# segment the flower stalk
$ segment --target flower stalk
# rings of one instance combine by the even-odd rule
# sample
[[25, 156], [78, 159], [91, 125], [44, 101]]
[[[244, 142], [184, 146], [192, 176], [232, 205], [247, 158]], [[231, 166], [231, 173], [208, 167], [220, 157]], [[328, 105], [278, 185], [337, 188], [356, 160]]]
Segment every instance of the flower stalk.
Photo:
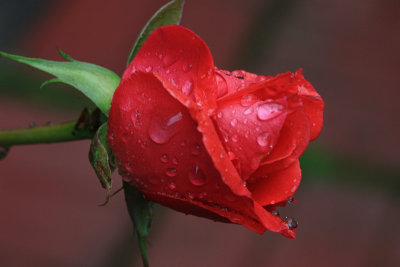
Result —
[[39, 144], [61, 142], [72, 141], [92, 138], [92, 133], [86, 129], [80, 129], [76, 127], [78, 121], [67, 122], [58, 124], [41, 126], [37, 127], [16, 129], [4, 130], [0, 130], [0, 147], [7, 148], [16, 145]]

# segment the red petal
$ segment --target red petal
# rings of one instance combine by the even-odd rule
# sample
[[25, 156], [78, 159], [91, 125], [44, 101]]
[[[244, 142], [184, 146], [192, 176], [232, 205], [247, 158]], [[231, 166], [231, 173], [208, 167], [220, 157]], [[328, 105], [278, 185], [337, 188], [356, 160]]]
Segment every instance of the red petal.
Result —
[[[123, 80], [114, 95], [109, 120], [109, 144], [118, 160], [119, 167], [124, 179], [131, 182], [150, 199], [180, 211], [219, 220], [228, 220], [232, 222], [241, 224], [261, 234], [266, 229], [294, 237], [294, 232], [288, 229], [288, 226], [277, 217], [272, 215], [252, 199], [250, 194], [233, 166], [219, 140], [210, 118], [191, 101], [187, 103], [190, 107], [190, 114], [186, 107], [176, 100], [174, 95], [168, 93], [175, 92], [177, 88], [164, 88], [163, 83], [173, 87], [168, 81], [160, 82], [154, 75], [140, 72], [136, 72], [128, 79]], [[191, 115], [196, 118], [198, 123], [192, 119]], [[186, 95], [180, 94], [181, 99]]]
[[316, 92], [314, 88], [304, 77], [300, 68], [295, 74], [296, 79], [298, 84], [298, 93], [302, 100], [303, 104], [306, 114], [309, 119], [311, 124], [311, 128], [310, 141], [317, 138], [322, 128], [323, 122], [323, 117], [324, 103], [320, 95]]
[[263, 206], [276, 204], [283, 201], [287, 201], [293, 195], [297, 189], [300, 183], [301, 179], [301, 171], [298, 160], [296, 160], [288, 167], [282, 170], [271, 172], [268, 168], [268, 166], [264, 166], [259, 169], [254, 175], [257, 179], [253, 182], [248, 181], [248, 187], [252, 194], [254, 199]]
[[[271, 154], [266, 157], [261, 163], [261, 165], [269, 165], [270, 171], [280, 170], [286, 168], [299, 158], [302, 153], [304, 152], [309, 143], [310, 137], [310, 123], [302, 106], [298, 106], [296, 107], [292, 107], [281, 130], [279, 139]], [[297, 103], [292, 101], [291, 105], [298, 105], [302, 102], [298, 99]]]
[[215, 83], [215, 78], [213, 74], [214, 64], [211, 54], [207, 46], [201, 38], [188, 29], [178, 25], [170, 25], [158, 28], [149, 36], [132, 62], [123, 74], [123, 80], [136, 71], [151, 72], [158, 74], [175, 86], [186, 95], [188, 95], [205, 105], [210, 107], [214, 106], [216, 96]]
[[254, 94], [243, 95], [243, 98], [235, 99], [228, 101], [218, 102], [218, 106], [217, 115], [213, 117], [217, 125], [220, 136], [227, 151], [231, 152], [231, 159], [235, 159], [237, 163], [236, 167], [240, 172], [242, 179], [247, 179], [259, 166], [261, 160], [268, 154], [277, 143], [281, 129], [286, 119], [287, 107], [287, 103], [285, 98], [273, 100], [266, 100], [260, 99]]

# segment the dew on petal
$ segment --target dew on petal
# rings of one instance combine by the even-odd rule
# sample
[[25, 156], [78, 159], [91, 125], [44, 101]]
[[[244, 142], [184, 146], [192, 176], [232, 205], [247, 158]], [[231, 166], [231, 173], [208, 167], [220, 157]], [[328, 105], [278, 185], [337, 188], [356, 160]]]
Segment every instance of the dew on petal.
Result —
[[168, 155], [167, 154], [163, 154], [160, 158], [160, 161], [163, 163], [168, 163], [169, 159]]
[[206, 180], [205, 175], [198, 165], [196, 165], [194, 169], [190, 172], [189, 173], [189, 177], [188, 175], [189, 180], [192, 184], [196, 186], [200, 186], [204, 185]]
[[172, 182], [168, 185], [169, 189], [173, 190], [176, 189], [176, 184]]
[[249, 95], [244, 95], [241, 99], [241, 104], [243, 107], [247, 107], [252, 105], [256, 100], [256, 96], [252, 94], [247, 94]]
[[182, 120], [182, 113], [180, 112], [172, 116], [167, 120], [161, 117], [156, 117], [152, 118], [148, 132], [149, 136], [151, 140], [158, 144], [163, 144], [169, 141], [170, 139], [178, 130], [175, 126], [178, 122]]
[[184, 84], [182, 88], [182, 92], [186, 95], [188, 95], [186, 96], [190, 95], [193, 89], [193, 83], [189, 80], [187, 80]]
[[258, 107], [257, 114], [258, 119], [262, 120], [266, 120], [270, 119], [274, 117], [282, 111], [283, 107], [282, 105], [274, 103], [265, 103], [267, 104], [263, 104]]
[[218, 112], [217, 116], [218, 118], [222, 118], [223, 115], [222, 112]]
[[238, 121], [235, 117], [234, 119], [231, 120], [230, 124], [234, 127], [237, 125]]
[[252, 108], [249, 108], [244, 111], [244, 115], [248, 115], [252, 113]]
[[238, 135], [236, 134], [234, 134], [231, 138], [232, 141], [236, 143], [237, 141], [238, 143]]
[[297, 220], [295, 218], [289, 217], [285, 217], [283, 220], [291, 230], [296, 229], [298, 226]]
[[172, 162], [174, 165], [178, 165], [179, 161], [177, 157], [173, 157]]
[[151, 72], [153, 68], [151, 67], [153, 66], [147, 66], [145, 69], [146, 72]]
[[163, 59], [163, 64], [165, 68], [169, 67], [170, 66], [177, 61], [177, 57], [175, 55], [171, 54], [167, 54]]
[[165, 173], [167, 176], [172, 177], [176, 176], [177, 174], [177, 170], [174, 168], [167, 168], [166, 172]]
[[261, 134], [257, 137], [257, 142], [260, 146], [264, 147], [268, 146], [270, 141], [269, 140], [270, 135], [269, 134], [268, 132], [265, 132]]
[[189, 72], [192, 68], [192, 64], [185, 64], [182, 66], [182, 70], [185, 72]]
[[192, 155], [198, 156], [199, 154], [200, 156], [201, 151], [201, 147], [197, 144], [195, 144], [191, 147], [191, 151]]

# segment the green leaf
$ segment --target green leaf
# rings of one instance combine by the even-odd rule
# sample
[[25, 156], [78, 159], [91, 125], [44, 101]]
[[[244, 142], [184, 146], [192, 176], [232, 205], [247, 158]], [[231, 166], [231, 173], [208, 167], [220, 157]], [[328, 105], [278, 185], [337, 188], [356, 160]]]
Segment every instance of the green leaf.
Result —
[[91, 164], [94, 169], [99, 180], [103, 188], [107, 190], [105, 202], [101, 205], [104, 205], [108, 203], [112, 186], [112, 181], [111, 174], [115, 167], [115, 160], [110, 148], [108, 147], [107, 140], [107, 123], [105, 123], [100, 126], [92, 140], [89, 152], [89, 159]]
[[128, 57], [127, 66], [128, 66], [135, 56], [147, 38], [149, 34], [154, 31], [157, 27], [162, 26], [173, 24], [179, 24], [181, 19], [184, 4], [184, 0], [173, 0], [168, 3], [159, 9], [150, 19], [146, 24], [140, 33], [133, 46]]
[[143, 263], [144, 266], [149, 266], [148, 261], [146, 249], [146, 240], [152, 220], [152, 207], [153, 203], [149, 202], [145, 198], [135, 187], [125, 181], [123, 184], [126, 202], [129, 214], [134, 225], [134, 228], [136, 232]]
[[0, 51], [0, 56], [17, 61], [51, 74], [57, 77], [57, 81], [53, 79], [44, 83], [42, 87], [47, 84], [55, 81], [64, 83], [72, 86], [77, 89], [85, 95], [107, 116], [111, 105], [112, 96], [120, 81], [120, 77], [113, 72], [103, 67], [93, 64], [74, 60], [63, 52], [59, 52], [66, 58], [73, 61], [65, 62], [53, 61], [35, 58], [31, 58], [14, 55], [3, 52]]

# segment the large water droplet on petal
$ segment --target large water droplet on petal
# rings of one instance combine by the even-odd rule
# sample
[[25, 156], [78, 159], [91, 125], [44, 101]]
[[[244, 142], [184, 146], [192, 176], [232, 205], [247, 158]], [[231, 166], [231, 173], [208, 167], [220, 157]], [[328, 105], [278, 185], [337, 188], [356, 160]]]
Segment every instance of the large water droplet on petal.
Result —
[[186, 96], [190, 95], [193, 89], [193, 83], [189, 80], [187, 80], [184, 84], [182, 88], [182, 92], [186, 95], [188, 95]]
[[190, 172], [188, 177], [190, 182], [194, 185], [197, 186], [201, 186], [205, 184], [206, 178], [203, 172], [197, 164], [194, 169]]
[[265, 103], [267, 104], [263, 104], [258, 107], [257, 114], [258, 119], [263, 120], [267, 120], [272, 118], [279, 114], [282, 111], [283, 107], [282, 105], [275, 103]]
[[167, 176], [172, 177], [176, 176], [177, 174], [177, 170], [174, 168], [167, 168], [166, 172], [165, 173]]
[[257, 142], [260, 146], [265, 147], [269, 145], [270, 139], [269, 141], [270, 137], [270, 136], [268, 132], [265, 132], [261, 134], [257, 137]]
[[149, 132], [149, 136], [155, 143], [159, 144], [163, 144], [169, 141], [172, 136], [178, 131], [177, 123], [182, 120], [182, 114], [183, 113], [179, 112], [167, 119], [166, 118], [157, 116], [152, 118], [149, 129], [148, 134]]

